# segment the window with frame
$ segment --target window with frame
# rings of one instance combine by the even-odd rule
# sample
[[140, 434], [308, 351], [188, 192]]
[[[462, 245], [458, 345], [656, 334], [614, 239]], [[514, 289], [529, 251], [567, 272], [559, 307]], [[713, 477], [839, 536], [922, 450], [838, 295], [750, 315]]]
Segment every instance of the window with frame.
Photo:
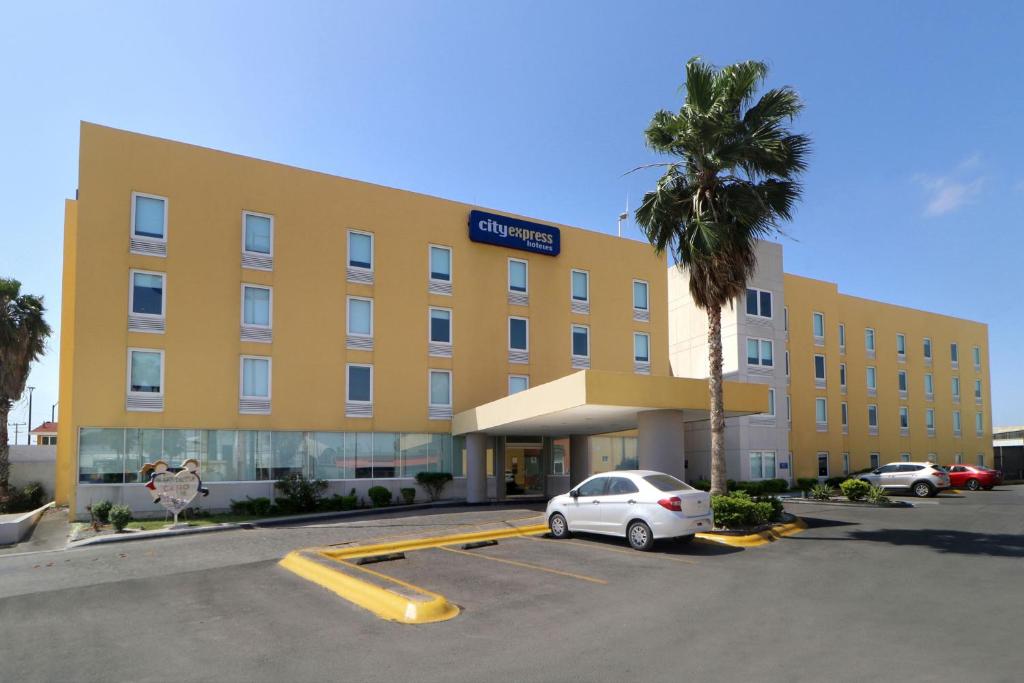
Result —
[[824, 314], [815, 311], [812, 315], [813, 336], [817, 339], [823, 339], [825, 326], [824, 321]]
[[240, 397], [244, 399], [271, 399], [271, 359], [266, 357], [244, 356], [241, 359], [241, 372]]
[[774, 479], [776, 476], [776, 453], [773, 451], [750, 451], [748, 455], [749, 459], [750, 473], [750, 479], [755, 480]]
[[444, 282], [451, 282], [452, 278], [452, 251], [450, 247], [431, 245], [429, 248], [430, 279], [435, 281]]
[[789, 328], [788, 324], [789, 318], [788, 311], [788, 307], [784, 305], [783, 313], [784, 311], [784, 331], [788, 332], [788, 328]]
[[843, 473], [844, 475], [849, 474], [850, 470], [850, 458], [848, 452], [842, 452], [842, 461]]
[[252, 285], [242, 285], [242, 325], [257, 327], [268, 328], [272, 326], [272, 315], [271, 311], [272, 303], [272, 290], [268, 287]]
[[980, 401], [982, 398], [982, 381], [979, 379], [974, 379], [974, 393], [975, 399]]
[[445, 344], [451, 344], [452, 340], [451, 318], [452, 314], [451, 309], [430, 307], [429, 310], [429, 341], [434, 343]]
[[528, 261], [511, 258], [508, 261], [508, 291], [518, 293], [528, 293]]
[[349, 296], [348, 300], [347, 333], [352, 336], [369, 337], [373, 337], [373, 300], [368, 298], [354, 297]]
[[846, 343], [845, 328], [845, 324], [839, 323], [838, 327], [839, 345], [841, 349], [846, 347]]
[[878, 469], [879, 465], [879, 461], [880, 455], [879, 453], [871, 453], [869, 456], [869, 464], [872, 469]]
[[959, 400], [960, 392], [960, 378], [955, 376], [951, 378], [951, 387], [952, 395], [954, 400]]
[[773, 344], [772, 340], [761, 339], [757, 338], [747, 338], [747, 359], [748, 365], [767, 367], [773, 367]]
[[633, 307], [638, 310], [645, 311], [649, 310], [649, 289], [647, 281], [637, 280], [633, 280]]
[[245, 211], [243, 215], [243, 252], [263, 256], [272, 256], [273, 236], [273, 218], [268, 215]]
[[877, 404], [870, 404], [867, 406], [868, 424], [869, 427], [878, 427], [877, 414]]
[[639, 362], [650, 362], [649, 345], [649, 334], [636, 332], [634, 335], [634, 361]]
[[528, 351], [528, 320], [525, 318], [509, 317], [509, 350]]
[[784, 357], [785, 375], [788, 377], [790, 374], [790, 358], [788, 350], [784, 352]]
[[769, 388], [769, 402], [767, 415], [773, 417], [777, 416], [776, 415], [775, 388]]
[[839, 365], [839, 381], [841, 387], [846, 387], [847, 383], [846, 364], [841, 362]]
[[747, 288], [746, 293], [746, 312], [748, 315], [770, 319], [772, 316], [772, 293], [769, 291], [751, 288]]
[[847, 402], [841, 402], [841, 424], [844, 428], [848, 426], [848, 406]]
[[875, 351], [875, 333], [874, 329], [870, 328], [865, 328], [865, 347], [866, 351], [873, 352]]
[[825, 360], [825, 356], [817, 353], [814, 357], [814, 375], [816, 380], [824, 381], [826, 377]]
[[972, 349], [973, 363], [976, 368], [980, 368], [981, 362], [981, 350], [979, 346], [974, 346]]
[[346, 394], [348, 402], [361, 403], [372, 403], [372, 381], [373, 369], [372, 365], [362, 364], [348, 364], [346, 372], [347, 373]]
[[349, 231], [348, 236], [348, 263], [349, 267], [365, 270], [373, 270], [374, 266], [373, 261], [374, 252], [373, 243], [373, 234], [355, 231]]
[[933, 375], [930, 373], [925, 373], [924, 378], [924, 388], [926, 395], [932, 396], [934, 392], [934, 386]]
[[589, 357], [590, 353], [589, 342], [589, 327], [581, 325], [572, 325], [571, 335], [572, 339], [572, 355], [580, 357]]
[[901, 406], [899, 409], [899, 424], [901, 429], [909, 429], [909, 411], [907, 407]]
[[508, 391], [509, 395], [515, 394], [527, 390], [529, 387], [529, 377], [525, 375], [509, 375], [508, 382]]
[[452, 403], [452, 380], [451, 371], [445, 370], [429, 370], [429, 405], [432, 407], [451, 407]]
[[960, 411], [953, 411], [952, 417], [954, 433], [961, 433], [961, 418]]
[[787, 422], [792, 422], [792, 415], [791, 396], [787, 394], [785, 397], [786, 414], [786, 418]]
[[827, 424], [827, 401], [825, 398], [819, 397], [815, 399], [815, 416], [817, 424]]
[[898, 356], [905, 356], [906, 352], [906, 340], [905, 335], [901, 333], [897, 333], [896, 338], [896, 347]]
[[975, 413], [975, 427], [976, 433], [980, 435], [984, 432], [984, 422], [983, 413], [979, 411]]
[[[909, 462], [911, 457], [910, 453], [901, 453], [900, 456], [900, 461], [903, 462]], [[899, 470], [902, 471], [908, 471], [906, 470]]]
[[926, 360], [930, 360], [932, 357], [932, 344], [930, 338], [924, 338], [923, 343], [923, 356]]
[[866, 373], [867, 389], [877, 389], [877, 374], [875, 366], [868, 366], [866, 369]]
[[902, 370], [898, 372], [898, 390], [901, 392], [907, 392], [908, 386], [907, 372]]
[[163, 394], [163, 361], [164, 355], [163, 350], [129, 349], [129, 381], [128, 392], [135, 394], [158, 395]]
[[926, 410], [926, 428], [929, 430], [935, 430], [934, 409], [930, 408]]
[[950, 350], [951, 361], [954, 363], [958, 363], [958, 347], [957, 343], [951, 343]]
[[572, 270], [571, 275], [571, 296], [573, 300], [583, 302], [589, 302], [589, 272], [580, 270]]
[[983, 453], [979, 453], [976, 457], [976, 465], [980, 467], [985, 467], [985, 457]]
[[166, 241], [167, 200], [163, 197], [140, 193], [133, 193], [132, 233], [134, 237], [152, 240]]
[[165, 285], [166, 274], [162, 273], [131, 270], [130, 309], [133, 315], [164, 317], [165, 299], [166, 294]]

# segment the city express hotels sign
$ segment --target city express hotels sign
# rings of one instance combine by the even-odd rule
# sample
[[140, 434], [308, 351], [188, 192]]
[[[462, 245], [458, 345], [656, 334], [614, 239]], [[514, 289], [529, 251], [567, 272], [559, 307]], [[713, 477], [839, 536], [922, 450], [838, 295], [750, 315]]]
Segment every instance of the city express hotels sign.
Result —
[[560, 253], [560, 232], [558, 228], [481, 211], [475, 210], [470, 212], [468, 225], [470, 241], [491, 244], [534, 253], [556, 256]]

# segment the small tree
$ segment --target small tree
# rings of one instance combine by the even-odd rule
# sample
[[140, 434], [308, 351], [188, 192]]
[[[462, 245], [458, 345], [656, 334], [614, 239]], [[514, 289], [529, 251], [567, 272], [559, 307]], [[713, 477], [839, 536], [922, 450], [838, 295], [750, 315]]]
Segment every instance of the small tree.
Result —
[[418, 472], [415, 478], [417, 483], [425, 489], [431, 501], [435, 501], [439, 499], [446, 484], [453, 479], [452, 474], [445, 472]]

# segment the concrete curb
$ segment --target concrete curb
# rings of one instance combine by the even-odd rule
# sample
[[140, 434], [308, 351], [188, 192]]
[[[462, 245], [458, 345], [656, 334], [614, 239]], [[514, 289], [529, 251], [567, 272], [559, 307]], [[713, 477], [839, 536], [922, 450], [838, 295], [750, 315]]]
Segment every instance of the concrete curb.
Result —
[[888, 503], [881, 504], [865, 503], [857, 503], [842, 501], [824, 501], [806, 498], [795, 498], [793, 499], [785, 499], [784, 503], [794, 502], [801, 504], [821, 505], [839, 507], [872, 508], [912, 508], [914, 504], [904, 501], [892, 501]]
[[34, 510], [23, 513], [19, 516], [6, 522], [0, 522], [0, 546], [11, 546], [16, 545], [29, 537], [39, 520], [46, 510], [56, 506], [52, 501]]
[[767, 544], [788, 536], [801, 532], [807, 528], [807, 524], [800, 518], [796, 518], [794, 521], [782, 524], [778, 524], [771, 527], [754, 533], [743, 535], [736, 535], [717, 533], [697, 533], [696, 537], [703, 540], [736, 547], [755, 547]]

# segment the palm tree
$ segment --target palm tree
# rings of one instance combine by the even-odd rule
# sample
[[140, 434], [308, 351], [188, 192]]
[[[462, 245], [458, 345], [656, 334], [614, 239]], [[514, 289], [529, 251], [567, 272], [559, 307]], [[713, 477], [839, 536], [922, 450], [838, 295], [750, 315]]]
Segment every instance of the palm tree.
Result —
[[721, 308], [745, 294], [746, 284], [756, 269], [756, 241], [780, 232], [780, 222], [791, 220], [793, 208], [802, 193], [797, 178], [805, 169], [811, 141], [804, 135], [793, 133], [786, 127], [804, 106], [796, 91], [787, 87], [766, 90], [755, 103], [754, 98], [769, 70], [764, 63], [749, 60], [719, 69], [693, 58], [686, 65], [685, 99], [678, 113], [662, 110], [655, 113], [644, 135], [649, 149], [676, 157], [669, 163], [655, 165], [666, 168], [655, 189], [645, 194], [635, 218], [658, 254], [668, 251], [679, 267], [688, 273], [690, 292], [696, 305], [708, 313], [709, 383], [712, 457], [712, 493], [726, 492], [722, 377]]
[[31, 363], [40, 357], [44, 351], [46, 338], [50, 335], [50, 328], [43, 318], [44, 308], [42, 297], [20, 293], [21, 283], [17, 280], [0, 278], [0, 499], [7, 497], [9, 478], [8, 418], [12, 403], [20, 398], [25, 388]]

